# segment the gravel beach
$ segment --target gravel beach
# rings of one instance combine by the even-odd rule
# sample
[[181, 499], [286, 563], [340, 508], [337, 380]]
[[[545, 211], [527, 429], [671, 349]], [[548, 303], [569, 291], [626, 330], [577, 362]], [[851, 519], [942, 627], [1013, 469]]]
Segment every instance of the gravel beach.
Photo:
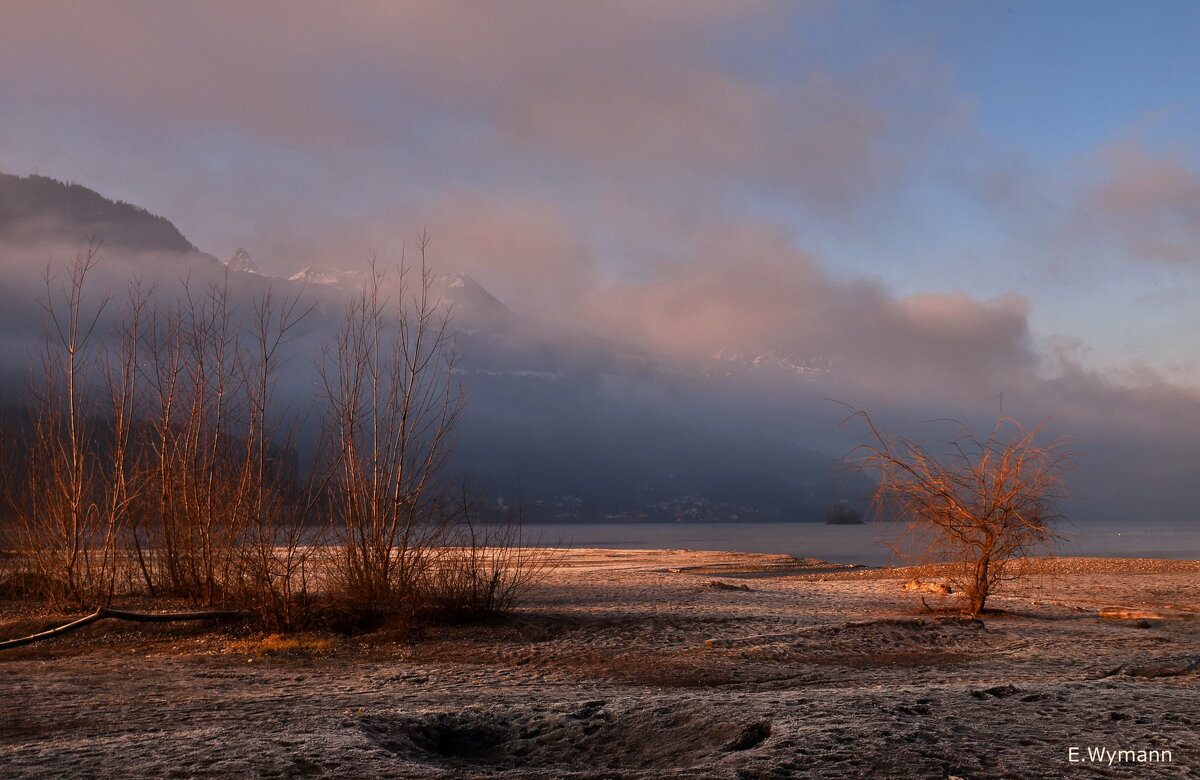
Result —
[[[289, 645], [233, 626], [96, 624], [61, 638], [0, 655], [0, 776], [26, 777], [749, 778], [816, 777], [1189, 777], [1200, 772], [1200, 561], [1043, 558], [1028, 562], [1030, 575], [998, 595], [981, 621], [930, 612], [907, 583], [936, 579], [938, 569], [861, 569], [783, 556], [660, 550], [572, 550], [511, 616], [483, 625], [440, 626], [418, 639], [388, 629], [362, 636], [313, 635]], [[15, 636], [54, 622], [8, 610], [0, 638]], [[1155, 618], [1109, 619], [1100, 611], [1114, 608]]]

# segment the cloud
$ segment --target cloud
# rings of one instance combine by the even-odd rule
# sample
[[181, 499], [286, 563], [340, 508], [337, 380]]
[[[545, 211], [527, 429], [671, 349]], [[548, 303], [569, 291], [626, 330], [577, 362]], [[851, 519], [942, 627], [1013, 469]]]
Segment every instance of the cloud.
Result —
[[843, 380], [867, 392], [993, 397], [1000, 392], [1031, 380], [1038, 362], [1029, 334], [1027, 301], [1015, 296], [980, 301], [965, 294], [926, 294], [897, 297], [875, 283], [837, 281], [825, 272], [813, 256], [792, 246], [776, 227], [760, 223], [728, 223], [697, 235], [695, 242], [681, 257], [657, 264], [648, 280], [594, 287], [578, 309], [591, 326], [680, 356], [705, 357], [723, 349], [796, 356], [797, 360], [831, 359]]
[[197, 126], [230, 128], [309, 147], [337, 147], [361, 143], [404, 121], [416, 102], [446, 110], [456, 105], [467, 112], [491, 110], [520, 92], [538, 93], [545, 79], [571, 73], [587, 52], [613, 63], [631, 50], [670, 56], [690, 34], [714, 30], [732, 15], [750, 10], [743, 4], [713, 2], [626, 4], [624, 8], [583, 6], [567, 12], [557, 3], [524, 3], [520, 8], [459, 2], [360, 2], [351, 9], [334, 9], [323, 3], [283, 0], [248, 5], [220, 0], [202, 5], [161, 5], [129, 0], [91, 9], [52, 0], [34, 5], [7, 6], [0, 14], [5, 39], [0, 61], [10, 85], [55, 92], [71, 101], [90, 101], [116, 109]]
[[1137, 141], [1128, 141], [1107, 147], [1096, 156], [1101, 177], [1085, 190], [1076, 207], [1072, 220], [1082, 230], [1114, 240], [1135, 259], [1182, 263], [1200, 261], [1200, 174], [1189, 166], [1179, 153], [1155, 154]]
[[[49, 0], [0, 6], [0, 164], [66, 166], [46, 171], [168, 215], [199, 247], [223, 257], [244, 244], [264, 269], [285, 276], [305, 265], [356, 266], [373, 254], [390, 264], [427, 224], [438, 269], [467, 271], [515, 309], [698, 362], [725, 348], [832, 360], [846, 392], [865, 405], [898, 410], [992, 412], [999, 392], [1023, 416], [1071, 410], [1083, 428], [1184, 458], [1181, 431], [1196, 431], [1196, 398], [1145, 371], [1103, 376], [1084, 369], [1080, 350], [1059, 349], [1052, 377], [1031, 332], [1029, 300], [1003, 292], [1017, 286], [1046, 308], [1050, 261], [1060, 255], [1058, 302], [1097, 290], [1127, 256], [1179, 266], [1200, 259], [1200, 177], [1181, 153], [1160, 154], [1129, 140], [1073, 161], [1092, 175], [1068, 179], [1014, 150], [996, 149], [972, 127], [972, 103], [934, 58], [827, 27], [810, 9], [767, 2], [473, 3], [357, 2], [340, 8], [307, 0], [170, 4], [115, 0], [100, 7]], [[893, 283], [939, 292], [901, 295], [879, 281], [855, 281], [830, 263], [874, 251], [902, 266]], [[1106, 323], [1081, 324], [1092, 340]], [[938, 262], [955, 272], [933, 278]], [[980, 256], [996, 265], [980, 275]], [[24, 261], [9, 255], [6, 271]]]
[[488, 289], [505, 300], [518, 301], [531, 312], [562, 321], [573, 320], [573, 305], [596, 280], [593, 256], [584, 238], [565, 212], [555, 204], [538, 196], [513, 194], [499, 195], [474, 192], [454, 192], [439, 200], [430, 210], [428, 220], [432, 236], [431, 251], [434, 257], [451, 259], [456, 269], [464, 271], [485, 282]]
[[431, 164], [441, 179], [481, 136], [503, 145], [477, 164], [511, 176], [549, 164], [561, 166], [554, 176], [590, 188], [589, 181], [619, 181], [624, 188], [673, 187], [675, 192], [768, 186], [826, 218], [857, 208], [935, 148], [963, 112], [962, 102], [935, 68], [919, 57], [866, 53], [858, 71], [834, 70], [798, 53], [785, 79], [769, 78], [730, 64], [729, 47], [752, 48], [808, 11], [765, 2], [661, 2], [594, 5], [534, 2], [513, 6], [469, 3], [361, 2], [346, 10], [310, 2], [160, 4], [117, 2], [93, 9], [52, 1], [0, 9], [2, 94], [18, 115], [28, 111], [91, 112], [98, 127], [113, 113], [184, 143], [200, 134], [218, 149], [253, 139], [323, 156], [371, 154], [377, 163], [399, 149], [420, 151], [403, 159], [412, 170]]

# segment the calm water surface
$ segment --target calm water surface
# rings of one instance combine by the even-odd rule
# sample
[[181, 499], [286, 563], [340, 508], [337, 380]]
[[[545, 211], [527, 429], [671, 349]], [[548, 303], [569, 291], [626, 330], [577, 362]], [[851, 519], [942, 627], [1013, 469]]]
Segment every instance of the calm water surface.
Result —
[[[610, 524], [531, 524], [524, 529], [527, 544], [547, 546], [564, 545], [576, 548], [681, 549], [791, 554], [800, 557], [813, 557], [833, 562], [883, 565], [889, 563], [890, 553], [885, 543], [899, 533], [896, 525], [885, 523], [840, 526], [808, 523]], [[1061, 555], [1148, 558], [1200, 559], [1200, 522], [1158, 522], [1151, 523], [1103, 524], [1068, 524], [1059, 529], [1069, 536], [1058, 548]]]

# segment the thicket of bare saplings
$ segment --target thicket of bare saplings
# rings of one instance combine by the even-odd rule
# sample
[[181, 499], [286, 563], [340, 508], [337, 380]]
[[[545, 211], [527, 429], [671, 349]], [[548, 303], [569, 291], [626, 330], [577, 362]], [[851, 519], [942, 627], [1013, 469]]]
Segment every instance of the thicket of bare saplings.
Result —
[[[234, 306], [228, 281], [197, 290], [184, 283], [175, 302], [134, 282], [123, 300], [88, 300], [86, 283], [98, 260], [95, 247], [78, 257], [64, 281], [47, 277], [45, 349], [31, 378], [27, 404], [0, 436], [4, 462], [1, 584], [9, 597], [45, 598], [55, 605], [97, 609], [127, 595], [146, 594], [203, 606], [238, 609], [271, 630], [354, 623], [397, 616], [419, 621], [434, 611], [493, 611], [508, 608], [539, 570], [539, 561], [520, 549], [517, 525], [479, 527], [471, 522], [472, 498], [450, 478], [446, 461], [464, 398], [453, 374], [457, 359], [446, 310], [434, 297], [422, 237], [420, 274], [402, 269], [390, 276], [374, 267], [362, 295], [349, 305], [341, 328], [318, 361], [319, 389], [312, 409], [283, 409], [278, 386], [288, 340], [309, 312], [296, 297], [282, 297], [268, 289], [247, 306]], [[306, 418], [320, 429], [311, 452], [300, 453], [300, 420]]]

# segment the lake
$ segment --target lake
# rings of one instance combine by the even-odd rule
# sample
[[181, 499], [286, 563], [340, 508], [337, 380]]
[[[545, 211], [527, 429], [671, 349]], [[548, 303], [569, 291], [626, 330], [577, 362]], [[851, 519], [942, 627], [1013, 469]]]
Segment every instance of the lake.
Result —
[[[883, 542], [898, 535], [898, 526], [887, 523], [868, 523], [860, 525], [830, 525], [815, 523], [729, 523], [693, 524], [671, 523], [617, 524], [591, 523], [559, 524], [530, 524], [524, 528], [525, 543], [535, 546], [565, 545], [575, 548], [682, 549], [774, 553], [817, 558], [833, 562], [878, 566], [888, 564], [891, 554]], [[1087, 556], [1145, 558], [1200, 559], [1200, 522], [1158, 521], [1117, 524], [1066, 524], [1059, 529], [1069, 538], [1058, 546], [1058, 554], [1066, 556]]]

